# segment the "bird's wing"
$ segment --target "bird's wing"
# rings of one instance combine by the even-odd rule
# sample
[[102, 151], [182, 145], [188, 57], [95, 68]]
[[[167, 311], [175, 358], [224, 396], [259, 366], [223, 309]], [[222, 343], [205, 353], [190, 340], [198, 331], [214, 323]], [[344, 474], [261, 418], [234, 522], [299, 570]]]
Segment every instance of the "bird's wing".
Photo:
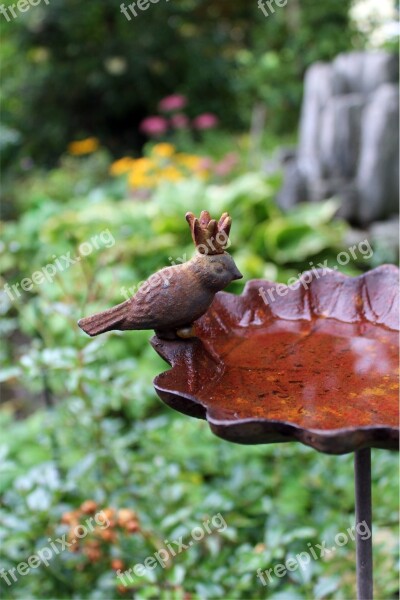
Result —
[[180, 313], [185, 312], [187, 305], [192, 301], [188, 297], [188, 282], [183, 268], [186, 265], [178, 265], [171, 267], [167, 267], [157, 272], [148, 278], [141, 286], [138, 291], [131, 299], [131, 307], [129, 313], [129, 317], [130, 325], [135, 325], [135, 328], [158, 328], [161, 326], [167, 326], [179, 319]]

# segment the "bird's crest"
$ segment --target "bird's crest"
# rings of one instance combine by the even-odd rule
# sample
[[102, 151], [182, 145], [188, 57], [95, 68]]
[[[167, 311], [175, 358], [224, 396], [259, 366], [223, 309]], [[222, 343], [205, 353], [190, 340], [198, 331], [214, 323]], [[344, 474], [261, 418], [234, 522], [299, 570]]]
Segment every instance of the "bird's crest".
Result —
[[229, 236], [232, 220], [227, 212], [223, 213], [218, 222], [211, 218], [209, 211], [202, 211], [199, 218], [196, 218], [194, 214], [190, 212], [186, 213], [185, 217], [190, 227], [193, 241], [199, 253], [211, 255], [223, 254], [225, 249], [229, 244]]

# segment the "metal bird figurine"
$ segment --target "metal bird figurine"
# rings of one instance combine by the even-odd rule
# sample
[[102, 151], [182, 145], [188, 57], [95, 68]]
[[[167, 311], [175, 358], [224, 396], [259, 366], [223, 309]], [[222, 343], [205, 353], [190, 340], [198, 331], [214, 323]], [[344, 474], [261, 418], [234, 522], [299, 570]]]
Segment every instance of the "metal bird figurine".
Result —
[[228, 213], [224, 213], [218, 222], [210, 217], [208, 211], [202, 211], [199, 220], [191, 213], [186, 214], [196, 249], [196, 253], [192, 259], [182, 264], [164, 268], [149, 277], [134, 296], [121, 304], [97, 314], [79, 320], [78, 324], [88, 335], [93, 336], [112, 330], [143, 330], [154, 329], [158, 337], [166, 339], [188, 338], [193, 336], [192, 324], [204, 314], [210, 306], [216, 293], [222, 290], [232, 281], [243, 278], [232, 258], [225, 250], [228, 245], [231, 219]]

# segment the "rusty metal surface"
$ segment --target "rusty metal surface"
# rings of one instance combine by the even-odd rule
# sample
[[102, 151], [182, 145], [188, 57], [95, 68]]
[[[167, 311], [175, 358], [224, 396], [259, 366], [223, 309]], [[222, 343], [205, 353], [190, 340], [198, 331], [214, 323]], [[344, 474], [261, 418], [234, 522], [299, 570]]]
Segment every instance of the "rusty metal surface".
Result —
[[173, 368], [156, 377], [154, 383], [157, 393], [171, 407], [187, 415], [207, 419], [214, 433], [230, 441], [247, 444], [292, 441], [296, 440], [326, 453], [341, 454], [365, 447], [398, 448], [399, 428], [398, 391], [399, 269], [390, 265], [384, 265], [354, 279], [334, 271], [304, 273], [298, 289], [289, 289], [270, 282], [256, 280], [249, 282], [241, 296], [224, 293], [217, 294], [211, 307], [195, 325], [197, 339], [173, 342], [153, 337], [152, 346]]
[[234, 280], [243, 278], [230, 255], [223, 248], [227, 246], [231, 222], [228, 212], [223, 214], [218, 223], [212, 219], [207, 211], [203, 211], [198, 219], [191, 213], [187, 213], [186, 218], [189, 224], [197, 251], [194, 257], [185, 263], [162, 269], [150, 277], [132, 298], [112, 308], [80, 320], [78, 324], [88, 335], [93, 336], [112, 330], [143, 330], [154, 329], [159, 337], [167, 339], [176, 339], [180, 334], [185, 337], [190, 336], [192, 324], [208, 310], [216, 294]]

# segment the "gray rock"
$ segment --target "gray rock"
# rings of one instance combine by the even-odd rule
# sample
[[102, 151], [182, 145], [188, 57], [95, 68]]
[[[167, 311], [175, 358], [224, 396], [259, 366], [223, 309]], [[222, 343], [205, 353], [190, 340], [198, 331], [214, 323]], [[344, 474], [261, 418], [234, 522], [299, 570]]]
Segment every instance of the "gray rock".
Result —
[[334, 96], [328, 100], [321, 116], [320, 145], [320, 160], [324, 177], [341, 177], [350, 179], [355, 176], [359, 154], [361, 117], [365, 102], [364, 96], [357, 94], [348, 94], [341, 96]]
[[332, 83], [334, 95], [342, 95], [360, 92], [362, 89], [362, 82], [365, 58], [364, 52], [351, 52], [353, 53], [339, 54], [332, 63]]
[[303, 174], [298, 165], [296, 160], [287, 161], [287, 159], [284, 164], [284, 178], [282, 187], [279, 192], [276, 199], [278, 206], [284, 210], [288, 210], [296, 204], [305, 201], [307, 197], [307, 191], [306, 182]]
[[374, 93], [364, 112], [362, 120], [361, 153], [356, 179], [358, 192], [360, 198], [357, 217], [361, 223], [368, 223], [377, 219], [386, 217], [398, 210], [399, 180], [399, 94], [397, 85], [385, 84]]
[[397, 245], [399, 248], [399, 216], [393, 216], [392, 218], [386, 221], [381, 221], [377, 222], [370, 226], [369, 231], [372, 239], [379, 239], [388, 241], [392, 245]]
[[386, 262], [398, 264], [399, 258], [399, 220], [398, 216], [394, 216], [390, 220], [382, 222], [382, 221], [377, 222], [370, 226], [369, 232], [369, 236], [371, 240], [374, 251], [373, 264], [377, 265]]
[[398, 57], [383, 51], [355, 52], [339, 55], [331, 64], [317, 63], [308, 68], [305, 78], [303, 103], [301, 114], [299, 143], [297, 160], [292, 160], [292, 155], [283, 161], [285, 170], [284, 184], [279, 197], [279, 204], [286, 209], [303, 200], [317, 202], [335, 195], [342, 199], [341, 214], [352, 221], [367, 224], [376, 219], [381, 219], [398, 210], [398, 177], [399, 173], [398, 132], [398, 92], [395, 83], [398, 79]]
[[309, 68], [305, 76], [304, 95], [301, 114], [300, 127], [299, 158], [299, 165], [307, 180], [321, 176], [321, 165], [319, 159], [319, 140], [321, 120], [321, 114], [324, 108], [332, 94], [332, 68], [329, 64], [323, 63], [316, 63]]
[[370, 52], [353, 52], [338, 55], [332, 64], [333, 71], [332, 78], [332, 82], [334, 93], [336, 95], [353, 93], [368, 94], [374, 91], [384, 83], [395, 83], [398, 79], [398, 56], [382, 51], [372, 51]]

